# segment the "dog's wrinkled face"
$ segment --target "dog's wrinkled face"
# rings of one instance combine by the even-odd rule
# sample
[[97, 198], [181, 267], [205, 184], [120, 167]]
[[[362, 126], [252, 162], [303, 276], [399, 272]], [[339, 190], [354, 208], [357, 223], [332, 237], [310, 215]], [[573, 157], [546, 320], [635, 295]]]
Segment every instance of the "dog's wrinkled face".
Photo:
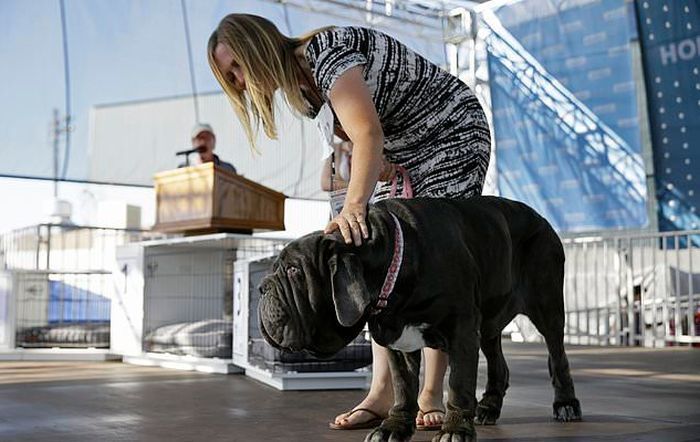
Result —
[[338, 352], [359, 334], [364, 324], [362, 318], [369, 301], [369, 295], [365, 286], [360, 261], [337, 237], [316, 232], [290, 243], [282, 252], [273, 265], [272, 272], [265, 277], [259, 287], [261, 295], [258, 312], [261, 331], [268, 343], [279, 349], [289, 351], [306, 351], [317, 357], [329, 357]]

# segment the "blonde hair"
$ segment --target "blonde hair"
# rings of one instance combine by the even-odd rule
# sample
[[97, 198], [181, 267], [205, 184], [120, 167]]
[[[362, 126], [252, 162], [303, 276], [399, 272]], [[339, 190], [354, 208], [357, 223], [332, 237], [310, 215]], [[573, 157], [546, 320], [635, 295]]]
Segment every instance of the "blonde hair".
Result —
[[[301, 69], [294, 53], [295, 49], [309, 41], [315, 34], [329, 28], [322, 28], [296, 38], [288, 37], [282, 34], [272, 22], [262, 17], [248, 14], [230, 14], [223, 18], [209, 39], [207, 52], [209, 63], [214, 75], [223, 89], [242, 124], [251, 145], [255, 149], [253, 122], [257, 131], [261, 122], [267, 137], [277, 139], [277, 129], [275, 123], [274, 94], [277, 89], [281, 89], [289, 106], [294, 110], [305, 115], [309, 113], [309, 107], [302, 94], [300, 86]], [[231, 79], [221, 72], [214, 59], [214, 51], [219, 43], [224, 44], [232, 53], [234, 60], [242, 68], [247, 91], [237, 89]]]

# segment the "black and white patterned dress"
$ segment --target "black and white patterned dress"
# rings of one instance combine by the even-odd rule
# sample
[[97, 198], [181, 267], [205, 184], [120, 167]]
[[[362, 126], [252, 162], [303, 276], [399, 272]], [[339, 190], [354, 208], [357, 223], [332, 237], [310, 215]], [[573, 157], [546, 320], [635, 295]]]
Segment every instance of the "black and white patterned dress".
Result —
[[[309, 42], [305, 55], [324, 100], [328, 100], [328, 94], [337, 78], [352, 67], [362, 65], [365, 79], [371, 93], [384, 133], [384, 154], [389, 162], [403, 166], [409, 171], [415, 197], [455, 197], [479, 195], [482, 189], [490, 154], [490, 133], [486, 117], [476, 97], [467, 85], [389, 36], [371, 29], [360, 27], [337, 27], [317, 33]], [[375, 200], [387, 198], [391, 185], [381, 182], [375, 195]]]

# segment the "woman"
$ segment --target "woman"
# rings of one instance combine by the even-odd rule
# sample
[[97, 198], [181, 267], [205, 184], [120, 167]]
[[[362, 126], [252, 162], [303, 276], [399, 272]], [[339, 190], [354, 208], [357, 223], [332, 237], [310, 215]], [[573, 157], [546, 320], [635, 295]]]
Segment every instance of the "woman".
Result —
[[[352, 143], [351, 173], [342, 210], [327, 224], [326, 233], [339, 229], [346, 242], [358, 245], [367, 238], [366, 203], [374, 192], [376, 201], [388, 197], [391, 185], [378, 179], [393, 176], [391, 164], [408, 169], [414, 196], [458, 198], [481, 194], [490, 152], [490, 135], [487, 121], [478, 100], [466, 85], [387, 35], [362, 27], [333, 27], [320, 29], [299, 38], [286, 37], [268, 20], [253, 15], [232, 14], [225, 17], [211, 36], [208, 46], [209, 63], [244, 127], [250, 142], [254, 145], [252, 123], [261, 124], [269, 137], [276, 137], [273, 95], [280, 88], [288, 104], [298, 112], [313, 118], [328, 104], [333, 110], [336, 135]], [[379, 424], [393, 404], [393, 393], [386, 349], [373, 343], [373, 378], [367, 397], [351, 410], [337, 416], [329, 425], [335, 429], [368, 428]], [[425, 348], [425, 384], [419, 396], [419, 413], [416, 420], [419, 429], [438, 429], [444, 417], [442, 382], [447, 365], [446, 353]], [[404, 185], [399, 175], [399, 190]]]

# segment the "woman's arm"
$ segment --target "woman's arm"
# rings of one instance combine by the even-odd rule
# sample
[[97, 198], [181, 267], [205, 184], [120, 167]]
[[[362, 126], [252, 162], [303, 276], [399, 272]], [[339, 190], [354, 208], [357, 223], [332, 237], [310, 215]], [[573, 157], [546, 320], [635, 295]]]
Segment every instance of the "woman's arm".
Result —
[[382, 169], [384, 136], [378, 116], [369, 90], [363, 78], [361, 65], [350, 69], [337, 79], [329, 94], [331, 104], [345, 133], [353, 144], [353, 153], [351, 163], [351, 175], [345, 202], [341, 213], [332, 220], [325, 229], [327, 234], [339, 228], [347, 244], [353, 242], [359, 246], [368, 235], [365, 218], [366, 214], [366, 205], [374, 190]]

